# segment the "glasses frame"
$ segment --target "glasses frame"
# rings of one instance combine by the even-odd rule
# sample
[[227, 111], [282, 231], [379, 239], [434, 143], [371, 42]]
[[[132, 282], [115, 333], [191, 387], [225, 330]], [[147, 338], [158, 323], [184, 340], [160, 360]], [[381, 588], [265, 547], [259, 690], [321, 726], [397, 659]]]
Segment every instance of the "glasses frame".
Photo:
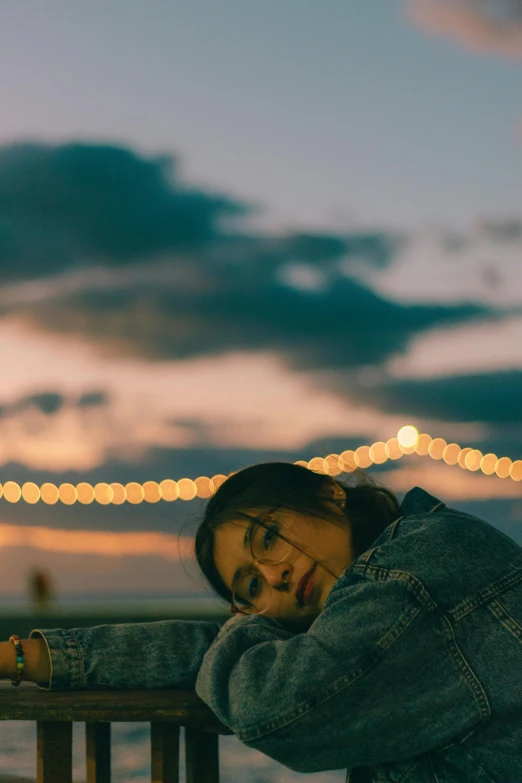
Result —
[[[247, 612], [239, 608], [234, 602], [234, 585], [232, 585], [231, 594], [232, 592], [231, 608], [231, 612], [233, 615], [242, 614], [249, 616], [251, 614], [262, 614], [262, 612]], [[274, 561], [268, 561], [265, 563], [254, 556], [252, 549], [254, 536], [253, 535], [250, 544], [250, 549], [252, 557], [252, 562], [249, 568], [245, 573], [249, 573], [254, 563], [265, 564], [269, 564]], [[280, 538], [303, 554], [307, 554], [301, 548], [287, 538], [287, 537], [277, 532], [275, 534]], [[273, 515], [280, 507], [276, 507], [266, 514], [264, 518], [275, 522]], [[256, 524], [268, 530], [270, 529], [264, 521], [256, 518], [255, 520]], [[289, 562], [288, 560], [281, 560], [280, 563]], [[263, 578], [262, 574], [258, 574]]]

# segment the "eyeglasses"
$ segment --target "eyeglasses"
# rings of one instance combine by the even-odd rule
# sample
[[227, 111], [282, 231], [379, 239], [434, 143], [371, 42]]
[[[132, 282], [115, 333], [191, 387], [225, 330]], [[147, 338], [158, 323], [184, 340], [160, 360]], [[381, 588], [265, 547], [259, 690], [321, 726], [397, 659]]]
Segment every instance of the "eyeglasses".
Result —
[[238, 577], [232, 586], [232, 613], [261, 614], [269, 609], [274, 597], [274, 590], [288, 590], [288, 585], [284, 580], [278, 588], [270, 587], [266, 580], [253, 563], [273, 565], [294, 562], [310, 540], [309, 525], [306, 520], [300, 520], [298, 525], [288, 520], [275, 521], [273, 511], [261, 520], [256, 520], [251, 535], [250, 547], [253, 560], [252, 565]]

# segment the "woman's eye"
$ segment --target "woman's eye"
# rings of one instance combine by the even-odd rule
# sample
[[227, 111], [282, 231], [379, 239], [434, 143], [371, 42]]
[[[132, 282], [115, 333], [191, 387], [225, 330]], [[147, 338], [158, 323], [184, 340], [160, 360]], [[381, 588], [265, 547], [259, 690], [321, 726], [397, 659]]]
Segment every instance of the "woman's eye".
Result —
[[277, 526], [273, 525], [273, 526], [265, 531], [263, 538], [263, 543], [265, 550], [268, 550], [275, 541], [277, 537]]
[[259, 591], [259, 577], [253, 577], [248, 584], [248, 596], [251, 600], [256, 597]]

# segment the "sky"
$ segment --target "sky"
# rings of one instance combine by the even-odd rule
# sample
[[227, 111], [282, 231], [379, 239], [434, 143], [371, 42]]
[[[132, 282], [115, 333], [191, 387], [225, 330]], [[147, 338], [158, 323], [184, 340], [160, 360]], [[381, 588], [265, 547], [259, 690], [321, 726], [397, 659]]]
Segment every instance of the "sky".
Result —
[[[521, 460], [522, 331], [522, 8], [518, 0], [432, 0], [347, 2], [195, 0], [189, 4], [108, 0], [72, 5], [64, 0], [0, 2], [0, 482], [140, 481], [225, 474], [258, 461], [309, 459], [391, 438], [403, 424], [482, 451]], [[190, 559], [190, 536], [205, 507], [202, 500], [117, 507], [12, 504], [0, 499], [0, 555], [5, 595], [23, 595], [26, 586], [16, 575], [37, 566], [53, 572], [58, 595], [133, 593], [180, 594], [202, 590]], [[408, 457], [370, 472], [400, 494], [418, 484], [449, 504], [484, 517], [522, 544], [522, 484], [443, 465], [427, 457]]]

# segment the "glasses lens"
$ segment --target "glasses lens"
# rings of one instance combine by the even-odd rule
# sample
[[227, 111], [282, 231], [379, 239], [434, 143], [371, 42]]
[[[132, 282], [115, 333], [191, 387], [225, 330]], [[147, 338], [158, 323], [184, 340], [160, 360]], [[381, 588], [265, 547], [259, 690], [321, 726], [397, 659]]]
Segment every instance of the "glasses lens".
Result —
[[261, 613], [268, 609], [269, 603], [269, 588], [265, 580], [260, 573], [248, 572], [241, 576], [234, 585], [233, 598], [233, 604], [235, 608], [244, 613], [249, 614]]
[[251, 547], [253, 556], [259, 563], [270, 564], [276, 564], [284, 562], [293, 562], [301, 554], [301, 550], [306, 547], [308, 527], [304, 521], [299, 525], [288, 520], [273, 520], [269, 518], [262, 524], [257, 525], [253, 534]]

